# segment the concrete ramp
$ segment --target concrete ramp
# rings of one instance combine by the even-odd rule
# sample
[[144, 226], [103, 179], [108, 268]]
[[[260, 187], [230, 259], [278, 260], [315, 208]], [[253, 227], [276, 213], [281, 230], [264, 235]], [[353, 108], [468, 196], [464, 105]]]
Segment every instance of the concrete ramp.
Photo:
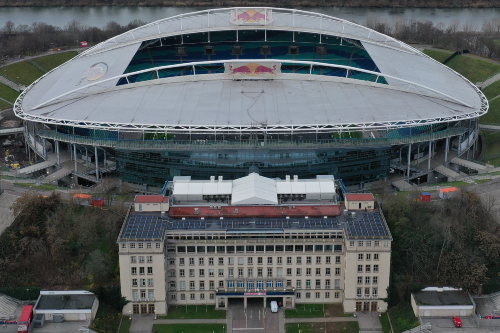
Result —
[[42, 180], [42, 183], [49, 184], [62, 178], [72, 173], [72, 170], [66, 169], [63, 168], [49, 175]]
[[479, 172], [484, 172], [488, 171], [489, 168], [487, 166], [477, 163], [463, 159], [456, 157], [450, 160], [451, 163], [471, 169], [476, 170]]
[[37, 171], [45, 169], [52, 166], [56, 164], [56, 161], [52, 161], [48, 160], [50, 161], [46, 161], [39, 163], [20, 169], [19, 169], [18, 173], [21, 174], [30, 174]]
[[4, 192], [0, 196], [0, 234], [2, 234], [5, 229], [11, 225], [14, 220], [14, 216], [12, 211], [10, 208], [15, 201], [20, 196]]
[[18, 300], [13, 298], [6, 295], [0, 295], [0, 319], [5, 320], [11, 320], [15, 319], [15, 313], [16, 309], [20, 303]]
[[408, 191], [413, 189], [413, 184], [410, 183], [406, 180], [402, 179], [392, 183], [392, 185], [401, 191]]
[[457, 178], [462, 177], [460, 174], [442, 165], [435, 168], [433, 170], [447, 177], [456, 179]]

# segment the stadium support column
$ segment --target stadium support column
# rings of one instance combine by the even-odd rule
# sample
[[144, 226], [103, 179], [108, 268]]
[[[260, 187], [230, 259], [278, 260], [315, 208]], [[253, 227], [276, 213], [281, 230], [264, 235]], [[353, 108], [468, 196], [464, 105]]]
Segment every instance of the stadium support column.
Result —
[[60, 168], [61, 167], [60, 154], [59, 141], [56, 140], [55, 142], [56, 148], [57, 162], [57, 166]]
[[429, 148], [428, 163], [428, 170], [429, 172], [431, 168], [431, 164], [432, 150], [432, 144], [431, 146], [432, 142], [430, 140], [429, 142]]
[[88, 149], [86, 146], [85, 150], [86, 154], [86, 166], [88, 169], [89, 165], [88, 150]]
[[96, 180], [99, 181], [99, 177], [98, 160], [98, 153], [97, 146], [95, 146], [95, 158], [96, 174]]
[[445, 146], [445, 157], [444, 164], [447, 165], [448, 161], [449, 141], [449, 137], [446, 137]]
[[75, 167], [74, 169], [76, 174], [78, 174], [77, 156], [76, 149], [76, 142], [74, 145], [74, 154], [73, 152]]
[[412, 144], [410, 143], [408, 146], [407, 163], [407, 176], [409, 180], [410, 177], [410, 170], [411, 154], [411, 148]]

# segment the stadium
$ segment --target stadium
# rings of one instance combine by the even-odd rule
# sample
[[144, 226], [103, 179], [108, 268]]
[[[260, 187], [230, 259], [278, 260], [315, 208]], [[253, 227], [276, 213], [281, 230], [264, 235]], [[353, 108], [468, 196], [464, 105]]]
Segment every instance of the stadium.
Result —
[[[298, 10], [273, 8], [223, 8], [184, 14], [153, 22], [100, 43], [45, 75], [28, 87], [18, 98], [14, 107], [15, 114], [25, 120], [25, 136], [31, 152], [54, 165], [61, 166], [60, 156], [67, 153], [75, 162], [74, 175], [94, 174], [97, 182], [104, 172], [117, 172], [122, 181], [159, 187], [175, 176], [190, 176], [194, 179], [206, 179], [216, 174], [233, 180], [255, 172], [266, 177], [285, 179], [287, 174], [309, 179], [318, 175], [334, 175], [348, 185], [384, 179], [397, 167], [409, 176], [424, 171], [409, 164], [415, 159], [428, 158], [429, 165], [437, 150], [445, 153], [444, 164], [453, 148], [458, 156], [474, 151], [478, 132], [478, 118], [488, 111], [488, 103], [481, 91], [464, 77], [412, 47], [395, 39], [354, 23], [325, 15]], [[82, 160], [95, 163], [95, 169], [77, 172]]]

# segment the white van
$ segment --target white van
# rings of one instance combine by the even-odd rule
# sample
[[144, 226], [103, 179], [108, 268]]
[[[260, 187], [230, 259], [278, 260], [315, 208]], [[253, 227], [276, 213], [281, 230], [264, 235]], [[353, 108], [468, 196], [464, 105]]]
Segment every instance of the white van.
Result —
[[276, 301], [271, 301], [270, 305], [271, 309], [271, 312], [276, 313], [274, 312], [278, 312], [278, 305]]

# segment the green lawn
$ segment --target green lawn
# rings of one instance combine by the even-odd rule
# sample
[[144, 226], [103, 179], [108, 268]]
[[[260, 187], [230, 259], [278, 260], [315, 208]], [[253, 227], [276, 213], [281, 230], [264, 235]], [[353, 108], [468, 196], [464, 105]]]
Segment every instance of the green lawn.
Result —
[[500, 124], [500, 98], [497, 98], [489, 103], [489, 109], [487, 113], [484, 116], [480, 117], [480, 122], [486, 124]]
[[0, 100], [0, 110], [8, 108], [12, 108], [13, 106], [2, 100]]
[[285, 324], [285, 331], [288, 333], [322, 333], [326, 332], [331, 333], [359, 333], [359, 326], [357, 321], [353, 321], [351, 322], [330, 322], [326, 323], [326, 331], [325, 328], [325, 323], [309, 323], [289, 324]]
[[500, 95], [500, 81], [497, 81], [483, 89], [483, 92], [488, 99], [489, 100], [499, 95]]
[[483, 131], [484, 136], [486, 137], [487, 145], [487, 151], [484, 157], [483, 162], [497, 166], [500, 165], [500, 132]]
[[1, 97], [13, 103], [14, 103], [20, 93], [7, 86], [2, 83], [0, 83], [0, 97]]
[[131, 324], [131, 321], [128, 316], [123, 316], [122, 319], [121, 326], [120, 324], [120, 329], [118, 333], [129, 333]]
[[161, 319], [226, 319], [226, 310], [216, 310], [214, 305], [205, 306], [201, 305], [196, 307], [195, 305], [188, 305], [186, 310], [186, 306], [169, 307], [167, 316], [160, 316]]
[[401, 304], [397, 306], [390, 309], [389, 312], [390, 317], [393, 327], [395, 333], [400, 333], [413, 328], [419, 325], [419, 321], [415, 316], [412, 308], [409, 302], [407, 303]]
[[454, 53], [451, 51], [438, 51], [430, 49], [426, 49], [422, 52], [434, 59], [442, 63], [445, 60]]
[[22, 61], [24, 62], [17, 63], [4, 67], [0, 68], [0, 75], [4, 75], [9, 79], [16, 82], [27, 86], [43, 75], [44, 73], [27, 61]]
[[324, 317], [323, 305], [321, 304], [299, 304], [301, 305], [296, 305], [296, 309], [286, 309], [285, 312], [285, 318], [307, 318]]
[[226, 325], [222, 324], [154, 324], [152, 331], [154, 333], [213, 333], [211, 332], [220, 333], [226, 333]]
[[27, 187], [33, 189], [48, 191], [59, 189], [61, 189], [61, 187], [54, 185], [49, 184], [45, 184], [37, 185], [29, 183], [14, 183], [14, 185], [22, 187]]
[[75, 51], [70, 51], [68, 52], [60, 53], [34, 58], [33, 61], [40, 65], [43, 68], [47, 71], [49, 71], [53, 69], [66, 62], [77, 55], [79, 53]]
[[483, 81], [499, 72], [500, 72], [500, 65], [483, 60], [462, 55], [458, 55], [449, 62], [446, 65], [464, 76], [468, 79], [473, 83], [479, 82]]
[[388, 314], [386, 313], [382, 313], [380, 318], [381, 326], [382, 324], [382, 329], [384, 333], [389, 333], [391, 330], [390, 321], [389, 323]]

